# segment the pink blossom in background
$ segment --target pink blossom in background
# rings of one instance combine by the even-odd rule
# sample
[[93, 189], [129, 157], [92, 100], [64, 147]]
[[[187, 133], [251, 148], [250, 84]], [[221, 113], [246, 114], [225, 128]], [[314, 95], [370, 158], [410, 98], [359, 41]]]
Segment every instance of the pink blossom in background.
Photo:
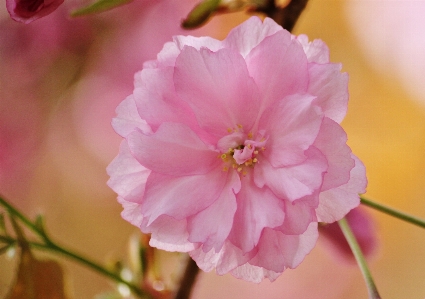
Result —
[[51, 13], [57, 9], [65, 0], [6, 0], [6, 6], [8, 11], [10, 15], [13, 20], [27, 24], [32, 22]]
[[0, 193], [12, 199], [24, 197], [23, 193], [37, 162], [35, 158], [39, 154], [45, 137], [47, 125], [52, 107], [57, 103], [65, 88], [74, 77], [85, 53], [93, 38], [89, 20], [80, 19], [76, 20], [67, 19], [64, 11], [60, 10], [57, 14], [50, 16], [39, 21], [24, 26], [9, 19], [0, 20], [0, 157]]
[[113, 123], [115, 131], [123, 137], [119, 154], [108, 167], [109, 185], [118, 195], [118, 201], [124, 206], [122, 217], [151, 235], [150, 245], [164, 250], [188, 252], [204, 272], [214, 269], [221, 275], [228, 273], [245, 280], [259, 282], [266, 277], [274, 281], [286, 268], [296, 268], [315, 245], [318, 237], [318, 222], [330, 223], [340, 219], [359, 204], [358, 194], [364, 192], [367, 183], [363, 164], [351, 153], [345, 133], [339, 124], [346, 114], [348, 98], [348, 75], [340, 73], [341, 65], [329, 63], [329, 50], [320, 39], [309, 43], [306, 35], [295, 37], [268, 18], [263, 22], [257, 16], [233, 29], [223, 41], [205, 37], [177, 36], [163, 47], [156, 60], [145, 63], [143, 70], [135, 74], [135, 91], [119, 105]]
[[[371, 257], [376, 251], [378, 244], [378, 239], [374, 223], [370, 215], [361, 207], [357, 207], [349, 212], [346, 216], [346, 218], [350, 226], [352, 231], [356, 238], [363, 253], [367, 257]], [[346, 239], [345, 238], [337, 222], [322, 226], [319, 226], [319, 232], [326, 237], [326, 242], [330, 244], [330, 249], [345, 260], [349, 260], [355, 262], [353, 254]]]

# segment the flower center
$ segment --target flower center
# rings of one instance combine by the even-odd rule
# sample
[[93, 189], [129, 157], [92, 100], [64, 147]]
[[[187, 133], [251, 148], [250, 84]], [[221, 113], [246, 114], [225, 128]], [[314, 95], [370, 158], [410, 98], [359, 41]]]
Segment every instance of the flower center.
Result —
[[259, 154], [265, 150], [265, 144], [267, 139], [262, 132], [257, 134], [256, 139], [252, 132], [246, 134], [242, 131], [242, 127], [238, 126], [239, 130], [234, 130], [232, 134], [228, 135], [222, 139], [220, 143], [222, 148], [226, 145], [227, 151], [223, 150], [221, 155], [218, 155], [224, 163], [223, 167], [223, 171], [227, 171], [232, 168], [241, 174], [245, 176], [251, 168], [253, 168], [259, 161]]

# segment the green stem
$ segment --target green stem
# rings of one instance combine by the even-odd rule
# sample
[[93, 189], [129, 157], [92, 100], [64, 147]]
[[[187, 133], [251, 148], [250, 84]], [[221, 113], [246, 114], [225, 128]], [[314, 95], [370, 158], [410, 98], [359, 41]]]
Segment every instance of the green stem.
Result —
[[381, 298], [379, 294], [370, 272], [363, 254], [357, 241], [346, 219], [344, 218], [337, 222], [338, 223], [352, 251], [359, 266], [362, 273], [367, 286], [370, 299], [379, 299]]
[[101, 274], [119, 283], [125, 284], [126, 286], [130, 288], [132, 292], [140, 297], [145, 297], [149, 298], [150, 296], [139, 287], [131, 282], [125, 280], [121, 277], [115, 273], [108, 270], [101, 265], [80, 254], [73, 251], [57, 244], [48, 237], [44, 231], [40, 231], [37, 226], [10, 204], [1, 197], [0, 198], [0, 204], [8, 210], [10, 214], [12, 214], [17, 218], [22, 221], [23, 224], [36, 234], [41, 237], [45, 243], [32, 242], [28, 242], [30, 246], [35, 247], [39, 249], [47, 250], [55, 253], [59, 253], [82, 264], [87, 266]]
[[418, 226], [425, 228], [425, 220], [419, 218], [415, 216], [399, 211], [395, 209], [382, 204], [378, 203], [375, 202], [365, 198], [366, 197], [361, 196], [361, 203], [372, 208], [397, 218]]

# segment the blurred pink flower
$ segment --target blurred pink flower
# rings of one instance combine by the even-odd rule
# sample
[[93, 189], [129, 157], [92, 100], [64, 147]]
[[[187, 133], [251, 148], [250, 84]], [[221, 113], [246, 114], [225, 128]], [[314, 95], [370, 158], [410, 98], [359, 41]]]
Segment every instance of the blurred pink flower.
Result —
[[[372, 219], [369, 214], [367, 214], [365, 210], [360, 207], [358, 207], [350, 211], [350, 212], [345, 216], [361, 248], [363, 253], [366, 257], [370, 257], [375, 253], [378, 243], [375, 226]], [[319, 226], [319, 232], [326, 237], [326, 240], [332, 250], [339, 256], [346, 260], [350, 260], [354, 261], [354, 256], [337, 222], [322, 226]]]
[[352, 154], [346, 143], [347, 136], [339, 124], [346, 113], [348, 97], [347, 87], [348, 75], [340, 73], [341, 65], [329, 63], [328, 47], [318, 39], [310, 43], [306, 36], [294, 37], [271, 20], [254, 17], [232, 30], [226, 39], [221, 41], [206, 37], [176, 36], [173, 42], [166, 43], [156, 60], [145, 63], [143, 70], [135, 75], [135, 88], [133, 93], [118, 106], [113, 125], [116, 132], [125, 138], [121, 145], [119, 154], [108, 167], [109, 185], [118, 195], [118, 200], [124, 207], [122, 217], [137, 226], [145, 233], [151, 233], [151, 245], [164, 250], [188, 252], [202, 270], [209, 271], [215, 268], [220, 275], [230, 272], [235, 276], [249, 281], [260, 282], [264, 277], [274, 281], [286, 268], [296, 268], [315, 245], [318, 235], [317, 222], [333, 222], [343, 217], [359, 203], [358, 193], [365, 193], [366, 181], [364, 165]]
[[9, 13], [12, 19], [16, 21], [21, 22], [27, 24], [32, 22], [51, 13], [57, 9], [65, 0], [6, 0], [6, 6]]

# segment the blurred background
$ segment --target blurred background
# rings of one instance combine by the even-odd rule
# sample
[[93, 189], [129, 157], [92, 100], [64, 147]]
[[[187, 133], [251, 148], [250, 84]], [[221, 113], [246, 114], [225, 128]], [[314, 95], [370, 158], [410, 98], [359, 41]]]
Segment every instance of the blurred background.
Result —
[[[127, 257], [129, 237], [139, 230], [120, 218], [121, 207], [115, 200], [116, 195], [105, 185], [108, 179], [105, 168], [118, 152], [120, 140], [109, 125], [115, 108], [133, 90], [133, 74], [142, 67], [143, 62], [154, 58], [164, 43], [177, 34], [208, 35], [221, 39], [235, 26], [249, 16], [243, 13], [218, 16], [201, 29], [187, 32], [179, 28], [179, 22], [195, 4], [196, 0], [135, 0], [130, 4], [100, 15], [69, 20], [66, 14], [79, 3], [68, 2], [50, 15], [26, 26], [9, 19], [4, 4], [0, 9], [0, 193], [33, 218], [38, 213], [45, 213], [48, 231], [58, 241], [102, 262]], [[350, 98], [348, 115], [343, 123], [353, 152], [365, 163], [369, 181], [367, 197], [425, 218], [425, 20], [425, 1], [311, 0], [294, 29], [295, 34], [305, 33], [312, 39], [320, 38], [329, 45], [332, 62], [341, 62], [344, 70], [350, 74]], [[287, 270], [277, 281], [254, 284], [238, 280], [229, 275], [219, 277], [214, 273], [201, 273], [192, 298], [230, 298], [355, 299], [367, 297], [366, 288], [356, 263], [344, 261], [322, 237], [315, 249], [296, 270]], [[425, 230], [368, 209], [375, 223], [379, 238], [379, 248], [368, 262], [383, 299], [425, 298]], [[77, 264], [60, 259], [64, 266], [71, 298], [85, 299], [113, 289], [114, 285], [105, 278]], [[0, 299], [6, 295], [17, 266], [16, 260], [2, 255], [0, 259]], [[161, 253], [162, 266], [168, 273], [179, 263], [174, 254]]]

